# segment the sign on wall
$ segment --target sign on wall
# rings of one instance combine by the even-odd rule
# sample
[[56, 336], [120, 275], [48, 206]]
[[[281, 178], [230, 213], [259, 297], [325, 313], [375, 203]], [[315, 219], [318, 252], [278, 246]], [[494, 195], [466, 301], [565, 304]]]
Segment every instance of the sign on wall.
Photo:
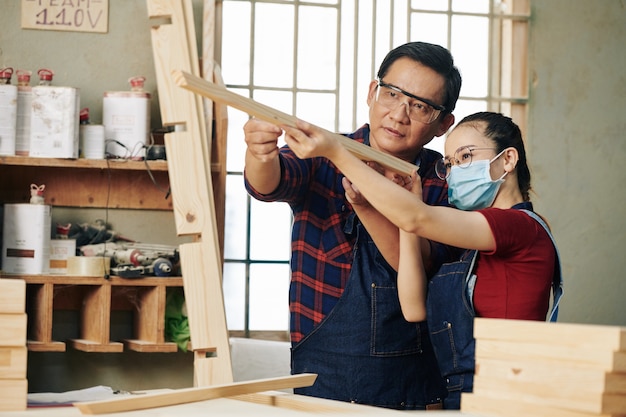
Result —
[[22, 0], [21, 21], [21, 28], [26, 29], [90, 32], [105, 33], [108, 31], [108, 20], [109, 0]]

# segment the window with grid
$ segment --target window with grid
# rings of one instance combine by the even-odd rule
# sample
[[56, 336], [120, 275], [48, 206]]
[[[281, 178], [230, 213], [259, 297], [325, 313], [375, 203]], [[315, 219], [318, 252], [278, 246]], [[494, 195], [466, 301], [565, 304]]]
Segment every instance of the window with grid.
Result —
[[[227, 89], [328, 129], [343, 133], [351, 132], [369, 120], [366, 99], [369, 84], [387, 52], [402, 43], [419, 40], [445, 46], [451, 51], [463, 78], [461, 95], [454, 113], [457, 120], [473, 112], [486, 110], [499, 111], [512, 117], [525, 131], [528, 80], [526, 59], [530, 0], [321, 0], [317, 1], [279, 0], [223, 0], [215, 52]], [[248, 197], [243, 185], [245, 146], [242, 129], [249, 116], [229, 107], [229, 123], [227, 167], [224, 284], [225, 305], [229, 330], [236, 335], [288, 338], [288, 300], [291, 212], [285, 203], [262, 203]], [[436, 138], [427, 146], [442, 152], [444, 138]]]

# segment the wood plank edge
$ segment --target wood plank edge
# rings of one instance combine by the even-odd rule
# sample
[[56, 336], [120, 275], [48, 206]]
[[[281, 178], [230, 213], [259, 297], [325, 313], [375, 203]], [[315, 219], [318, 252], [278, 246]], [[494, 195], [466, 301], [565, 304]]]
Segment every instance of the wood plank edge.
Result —
[[256, 392], [302, 387], [312, 385], [317, 377], [317, 374], [297, 374], [292, 376], [254, 380], [229, 384], [218, 385], [209, 387], [201, 387], [173, 390], [169, 392], [142, 395], [137, 397], [133, 396], [118, 399], [77, 403], [72, 404], [84, 414], [101, 414], [136, 410], [166, 406], [232, 396]]

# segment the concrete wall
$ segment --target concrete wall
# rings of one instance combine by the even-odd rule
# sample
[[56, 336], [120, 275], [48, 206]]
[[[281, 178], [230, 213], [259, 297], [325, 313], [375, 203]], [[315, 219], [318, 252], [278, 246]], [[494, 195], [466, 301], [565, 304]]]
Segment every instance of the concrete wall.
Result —
[[561, 321], [620, 325], [626, 325], [625, 245], [626, 241], [626, 193], [623, 188], [626, 181], [626, 171], [621, 163], [626, 157], [626, 66], [626, 4], [618, 0], [532, 0], [532, 18], [529, 50], [531, 85], [529, 125], [528, 133], [529, 159], [533, 169], [536, 209], [548, 218], [559, 246], [565, 277], [565, 292], [560, 317]]
[[[626, 240], [626, 223], [624, 219], [626, 173], [620, 163], [626, 156], [626, 118], [623, 114], [626, 109], [626, 5], [620, 0], [532, 0], [530, 47], [531, 100], [527, 143], [532, 169], [536, 209], [548, 218], [559, 245], [565, 276], [565, 294], [560, 319], [569, 322], [626, 325], [626, 286], [623, 282], [626, 259], [622, 248]], [[45, 67], [55, 70], [55, 84], [80, 87], [82, 104], [91, 108], [93, 123], [101, 122], [102, 92], [128, 89], [127, 78], [136, 75], [147, 76], [146, 88], [153, 94], [152, 126], [157, 128], [160, 123], [146, 5], [142, 0], [110, 0], [109, 33], [99, 34], [20, 30], [20, 1], [4, 1], [0, 21], [0, 65], [35, 70]], [[61, 391], [102, 384], [122, 389], [137, 389], [191, 386], [193, 370], [191, 354], [91, 354], [69, 351], [65, 353], [30, 353], [29, 358], [29, 387], [31, 391]], [[132, 221], [132, 211], [110, 213], [114, 226], [123, 225], [124, 233], [140, 240], [171, 243], [175, 230], [169, 213], [144, 213], [140, 221]], [[102, 217], [102, 210], [79, 212], [58, 211], [59, 218], [87, 221]], [[202, 16], [202, 0], [193, 0], [196, 19]], [[167, 225], [163, 228], [150, 227], [155, 223]]]

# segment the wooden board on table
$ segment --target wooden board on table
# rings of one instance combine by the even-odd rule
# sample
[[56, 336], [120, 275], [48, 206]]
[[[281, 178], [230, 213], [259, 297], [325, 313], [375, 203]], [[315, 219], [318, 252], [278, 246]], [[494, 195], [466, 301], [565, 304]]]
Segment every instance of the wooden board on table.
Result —
[[[207, 81], [185, 71], [175, 70], [172, 75], [177, 85], [183, 88], [218, 102], [226, 104], [257, 118], [274, 124], [295, 127], [296, 121], [295, 117], [257, 102], [253, 100], [231, 92], [224, 87]], [[413, 164], [377, 150], [339, 134], [329, 132], [345, 147], [357, 157], [365, 161], [373, 161], [396, 172], [407, 175], [413, 174], [418, 168]]]
[[466, 413], [470, 413], [482, 416], [497, 417], [602, 417], [625, 417], [621, 414], [591, 413], [582, 411], [544, 405], [538, 406], [535, 404], [514, 399], [505, 399], [498, 396], [488, 396], [477, 393], [462, 393], [461, 398], [461, 412]]
[[626, 372], [626, 352], [622, 351], [616, 352], [587, 347], [548, 345], [546, 344], [477, 339], [476, 344], [475, 356], [477, 362], [482, 359], [492, 359], [511, 360], [518, 359], [530, 361], [542, 361], [562, 365], [574, 364], [580, 366], [595, 367], [610, 372]]
[[533, 404], [537, 407], [547, 406], [591, 413], [620, 414], [626, 414], [626, 395], [620, 394], [610, 394], [587, 389], [584, 381], [580, 381], [580, 389], [572, 390], [566, 390], [557, 384], [530, 384], [523, 382], [483, 377], [475, 375], [474, 379], [473, 392], [477, 394]]
[[313, 384], [317, 376], [316, 374], [299, 374], [290, 376], [264, 379], [206, 387], [188, 388], [158, 393], [124, 397], [120, 399], [75, 403], [73, 404], [84, 414], [102, 414], [143, 409], [173, 405], [218, 398], [227, 397], [256, 392], [309, 386]]
[[26, 313], [17, 314], [8, 314], [0, 313], [0, 346], [6, 346], [13, 347], [26, 345], [27, 323], [27, 317]]
[[17, 380], [13, 379], [9, 379], [7, 380], [0, 380], [0, 411], [22, 411], [27, 409], [27, 388], [28, 384], [26, 379]]
[[566, 392], [574, 392], [581, 389], [588, 391], [609, 393], [626, 395], [626, 373], [620, 372], [608, 372], [600, 368], [572, 362], [563, 363], [541, 360], [529, 360], [522, 358], [506, 359], [491, 359], [479, 358], [476, 362], [476, 375], [485, 378], [508, 380], [534, 385], [548, 384], [553, 385]]
[[489, 339], [513, 341], [528, 343], [544, 343], [551, 346], [572, 345], [583, 347], [587, 346], [605, 350], [616, 351], [626, 350], [626, 327], [603, 325], [564, 323], [559, 323], [536, 321], [502, 319], [476, 318], [474, 322], [474, 338], [479, 339]]
[[336, 416], [340, 415], [347, 416], [361, 416], [366, 415], [379, 416], [406, 414], [408, 411], [382, 408], [366, 405], [320, 398], [283, 392], [258, 392], [250, 394], [244, 394], [232, 397], [234, 399], [266, 406], [272, 407], [267, 415], [271, 416], [278, 414], [278, 410], [282, 409], [287, 410], [293, 410], [293, 416], [298, 416], [302, 413], [310, 413], [321, 416]]
[[20, 347], [0, 347], [0, 380], [15, 379], [26, 379], [27, 365], [27, 349], [25, 345]]
[[26, 283], [21, 279], [0, 279], [0, 313], [25, 313], [26, 287]]

